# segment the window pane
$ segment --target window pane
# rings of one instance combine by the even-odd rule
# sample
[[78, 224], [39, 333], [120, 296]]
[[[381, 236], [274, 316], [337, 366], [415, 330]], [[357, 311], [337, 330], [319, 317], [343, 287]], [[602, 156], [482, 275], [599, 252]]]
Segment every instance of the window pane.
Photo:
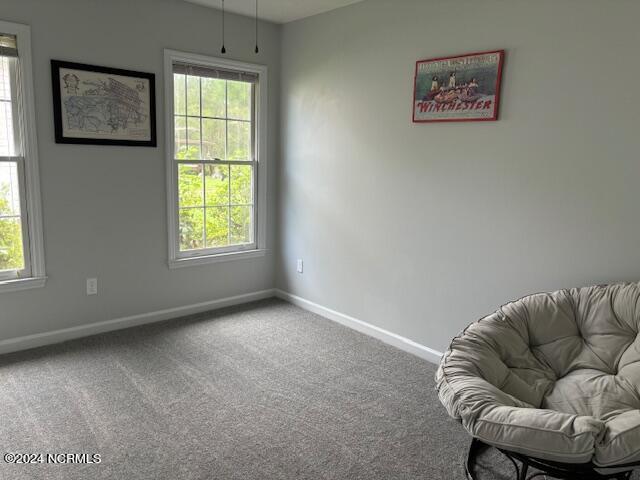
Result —
[[21, 222], [19, 218], [0, 218], [0, 271], [5, 270], [24, 270], [24, 258], [22, 240]]
[[194, 76], [187, 76], [187, 115], [192, 116], [200, 116], [200, 77]]
[[206, 206], [226, 206], [229, 202], [229, 166], [225, 165], [206, 165], [205, 169], [206, 195]]
[[226, 114], [225, 109], [225, 81], [223, 80], [207, 78], [202, 78], [202, 116], [211, 117], [225, 118]]
[[186, 76], [182, 74], [174, 74], [174, 115], [186, 115], [185, 104], [185, 100]]
[[252, 236], [251, 219], [252, 207], [231, 207], [230, 232], [230, 236], [231, 244], [246, 244], [252, 242]]
[[10, 70], [9, 65], [15, 61], [15, 59], [6, 57], [0, 57], [0, 156], [12, 156], [17, 155], [14, 137], [14, 123], [12, 102], [13, 98], [11, 87]]
[[218, 248], [254, 243], [254, 205], [253, 190], [255, 173], [253, 164], [224, 165], [219, 162], [205, 163], [212, 160], [226, 160], [232, 162], [253, 162], [253, 85], [245, 82], [230, 81], [191, 75], [174, 74], [174, 102], [176, 118], [175, 127], [176, 158], [180, 160], [192, 160], [194, 164], [182, 164], [178, 165], [179, 238], [181, 251], [209, 248]]
[[17, 163], [11, 162], [0, 162], [0, 216], [11, 215], [20, 215], [20, 197], [18, 177]]
[[6, 57], [0, 57], [0, 100], [4, 100], [11, 101], [13, 96], [11, 91], [10, 74], [10, 62], [14, 62], [16, 60]]
[[217, 159], [225, 159], [225, 121], [203, 118], [202, 121], [203, 136], [202, 140], [203, 158], [208, 160]]
[[228, 81], [227, 91], [228, 99], [228, 117], [234, 119], [251, 120], [251, 84], [243, 82]]
[[232, 204], [252, 204], [252, 165], [232, 165], [230, 168], [230, 177], [231, 199]]
[[251, 135], [250, 122], [228, 121], [228, 145], [227, 160], [251, 160]]
[[188, 208], [180, 210], [179, 228], [180, 236], [180, 251], [200, 249], [204, 246], [204, 208]]
[[188, 145], [187, 154], [187, 159], [201, 159], [200, 128], [200, 119], [198, 118], [187, 117], [187, 141]]
[[182, 164], [178, 166], [179, 174], [179, 203], [180, 207], [204, 206], [203, 199], [203, 184], [202, 165], [186, 165]]
[[0, 156], [15, 156], [14, 136], [13, 121], [12, 104], [6, 101], [0, 100]]
[[207, 247], [221, 247], [229, 245], [228, 216], [228, 207], [214, 207], [212, 208], [207, 208]]
[[175, 158], [183, 160], [187, 158], [186, 128], [186, 117], [175, 117]]

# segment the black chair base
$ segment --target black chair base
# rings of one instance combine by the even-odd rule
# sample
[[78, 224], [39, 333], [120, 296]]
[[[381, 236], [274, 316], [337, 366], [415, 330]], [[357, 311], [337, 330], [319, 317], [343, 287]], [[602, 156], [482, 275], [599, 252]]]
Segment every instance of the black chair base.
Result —
[[[517, 480], [530, 480], [544, 477], [567, 480], [630, 480], [635, 468], [640, 467], [639, 463], [619, 466], [624, 471], [613, 474], [603, 474], [598, 472], [593, 464], [568, 464], [538, 459], [517, 453], [497, 448], [514, 464]], [[471, 443], [468, 454], [465, 470], [468, 480], [477, 480], [475, 469], [476, 461], [480, 452], [492, 447], [479, 440], [474, 438]], [[539, 471], [529, 474], [532, 469]]]

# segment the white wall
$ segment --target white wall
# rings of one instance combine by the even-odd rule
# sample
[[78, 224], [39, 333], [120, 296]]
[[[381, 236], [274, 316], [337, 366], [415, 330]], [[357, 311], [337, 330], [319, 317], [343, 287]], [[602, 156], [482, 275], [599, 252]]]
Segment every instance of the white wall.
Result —
[[[219, 15], [216, 11], [176, 0], [3, 0], [0, 18], [32, 26], [38, 132], [48, 281], [46, 289], [0, 294], [0, 340], [272, 288], [275, 276], [280, 288], [441, 350], [459, 329], [502, 303], [530, 292], [640, 277], [640, 239], [637, 138], [640, 101], [636, 86], [640, 71], [637, 59], [639, 3], [632, 0], [458, 0], [372, 0], [287, 25], [262, 24], [261, 56], [254, 57], [252, 19], [229, 16], [228, 57], [268, 64], [270, 69], [269, 186], [269, 248], [282, 250], [274, 269], [274, 255], [257, 259], [170, 271], [167, 266], [162, 57], [163, 47], [217, 56], [219, 49]], [[156, 149], [60, 145], [54, 144], [49, 60], [53, 58], [157, 73], [159, 142]], [[413, 70], [416, 59], [500, 48], [507, 49], [501, 121], [492, 123], [414, 125], [410, 122]], [[100, 278], [100, 294], [95, 298], [84, 295], [86, 277]], [[295, 259], [305, 259], [305, 275], [295, 274]], [[280, 129], [278, 84], [282, 72], [282, 116]], [[283, 162], [277, 163], [281, 139]]]
[[[32, 30], [36, 106], [45, 235], [46, 268], [49, 279], [44, 289], [0, 294], [0, 340], [217, 299], [273, 287], [274, 268], [273, 253], [263, 258], [174, 270], [167, 267], [167, 222], [165, 182], [163, 48], [218, 56], [220, 45], [220, 17], [217, 11], [176, 0], [2, 0], [0, 19], [29, 24]], [[50, 58], [156, 73], [158, 148], [142, 148], [58, 145], [54, 143]], [[270, 73], [268, 152], [273, 174], [269, 178], [269, 191], [275, 190], [275, 166], [277, 162], [280, 50], [280, 27], [266, 22], [261, 27], [261, 55], [254, 56], [254, 27], [252, 19], [230, 15], [227, 24], [227, 57], [269, 65]], [[85, 278], [99, 277], [99, 296], [85, 296]], [[269, 219], [276, 219], [275, 204], [273, 199], [269, 204]], [[273, 249], [275, 228], [270, 228], [268, 246]]]
[[[277, 271], [278, 287], [442, 351], [459, 329], [507, 301], [537, 291], [640, 278], [640, 162], [638, 151], [640, 107], [638, 54], [640, 3], [634, 0], [457, 0], [371, 0], [284, 26], [282, 39], [282, 158], [279, 175], [280, 240], [282, 251]], [[415, 60], [501, 48], [507, 49], [500, 122], [495, 123], [415, 124], [410, 123]], [[305, 259], [305, 274], [295, 274], [296, 258]]]

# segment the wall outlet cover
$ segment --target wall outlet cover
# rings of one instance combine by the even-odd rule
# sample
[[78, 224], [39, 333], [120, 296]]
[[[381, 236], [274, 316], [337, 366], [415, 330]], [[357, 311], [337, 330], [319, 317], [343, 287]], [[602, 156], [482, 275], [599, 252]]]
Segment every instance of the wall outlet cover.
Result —
[[88, 278], [86, 281], [86, 289], [87, 295], [97, 295], [98, 291], [98, 282], [97, 278]]

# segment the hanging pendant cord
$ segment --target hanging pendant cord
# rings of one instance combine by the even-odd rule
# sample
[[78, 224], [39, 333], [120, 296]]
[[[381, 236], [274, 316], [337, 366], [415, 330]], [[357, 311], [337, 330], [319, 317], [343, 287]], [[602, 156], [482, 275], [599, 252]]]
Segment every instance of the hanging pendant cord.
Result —
[[222, 0], [222, 45], [221, 52], [222, 54], [226, 54], [225, 41], [225, 0]]
[[255, 37], [256, 41], [255, 52], [257, 54], [259, 53], [258, 40], [258, 0], [256, 0], [255, 3], [255, 10], [256, 8], [255, 17]]

